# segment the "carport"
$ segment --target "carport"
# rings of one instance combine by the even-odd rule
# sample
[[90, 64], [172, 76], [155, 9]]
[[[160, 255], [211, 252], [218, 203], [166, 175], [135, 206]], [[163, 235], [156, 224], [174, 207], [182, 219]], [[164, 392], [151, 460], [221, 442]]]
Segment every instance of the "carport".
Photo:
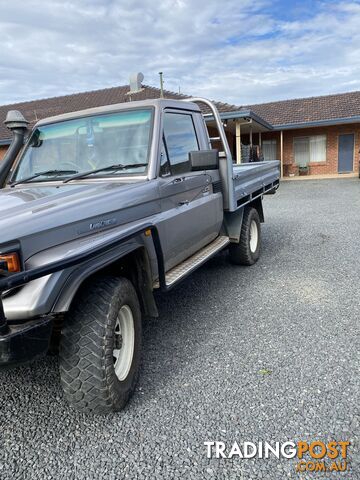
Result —
[[[250, 110], [243, 110], [239, 111], [223, 112], [220, 114], [233, 156], [238, 164], [240, 163], [249, 161], [244, 153], [247, 149], [243, 147], [251, 146], [249, 148], [258, 147], [260, 151], [262, 147], [262, 133], [272, 131], [273, 127], [262, 118]], [[212, 114], [205, 114], [204, 116], [209, 127], [210, 136], [213, 131], [216, 136], [216, 128], [214, 119]], [[220, 140], [215, 136], [210, 138], [214, 146]]]

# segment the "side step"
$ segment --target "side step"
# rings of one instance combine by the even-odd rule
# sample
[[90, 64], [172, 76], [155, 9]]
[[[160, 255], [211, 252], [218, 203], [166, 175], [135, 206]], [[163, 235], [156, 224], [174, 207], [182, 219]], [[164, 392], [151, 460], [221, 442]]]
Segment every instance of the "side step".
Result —
[[[196, 269], [205, 262], [211, 257], [221, 250], [230, 243], [229, 237], [225, 236], [218, 236], [214, 241], [207, 245], [190, 257], [188, 258], [178, 265], [174, 267], [166, 273], [166, 286], [171, 287], [181, 279], [189, 274]], [[155, 281], [153, 288], [159, 288], [160, 286], [158, 281]]]

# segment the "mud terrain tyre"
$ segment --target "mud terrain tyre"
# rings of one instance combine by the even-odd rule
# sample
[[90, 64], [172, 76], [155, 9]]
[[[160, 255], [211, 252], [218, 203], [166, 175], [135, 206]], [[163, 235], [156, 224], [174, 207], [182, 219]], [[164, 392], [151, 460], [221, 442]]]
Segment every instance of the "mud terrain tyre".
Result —
[[239, 244], [231, 243], [229, 247], [229, 257], [232, 264], [251, 266], [259, 260], [261, 245], [261, 235], [260, 218], [258, 212], [254, 207], [246, 208], [244, 212]]
[[103, 277], [94, 279], [83, 287], [74, 301], [63, 328], [60, 344], [60, 373], [62, 386], [66, 397], [70, 404], [78, 410], [85, 412], [106, 413], [123, 409], [134, 391], [138, 376], [141, 352], [141, 312], [136, 292], [130, 281], [125, 278]]

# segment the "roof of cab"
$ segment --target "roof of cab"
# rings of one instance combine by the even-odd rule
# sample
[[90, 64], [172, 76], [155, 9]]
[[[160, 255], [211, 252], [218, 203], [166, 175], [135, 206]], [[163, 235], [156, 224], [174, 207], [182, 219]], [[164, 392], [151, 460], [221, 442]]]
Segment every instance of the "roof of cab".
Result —
[[99, 115], [117, 112], [123, 110], [127, 110], [144, 107], [153, 107], [161, 109], [168, 108], [179, 108], [190, 111], [201, 111], [197, 104], [180, 100], [166, 99], [150, 99], [148, 100], [134, 101], [125, 103], [121, 103], [96, 107], [68, 113], [42, 119], [37, 122], [35, 126], [39, 126], [49, 124], [80, 118], [87, 116]]

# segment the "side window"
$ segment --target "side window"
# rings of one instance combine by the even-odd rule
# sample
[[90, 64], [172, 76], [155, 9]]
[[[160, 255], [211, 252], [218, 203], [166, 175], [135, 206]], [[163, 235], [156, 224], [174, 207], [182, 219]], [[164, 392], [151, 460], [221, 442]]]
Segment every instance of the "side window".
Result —
[[192, 116], [188, 114], [169, 113], [164, 113], [164, 135], [168, 157], [172, 174], [177, 174], [189, 172], [190, 168], [188, 155], [190, 151], [194, 151], [199, 150], [199, 147], [193, 122]]

